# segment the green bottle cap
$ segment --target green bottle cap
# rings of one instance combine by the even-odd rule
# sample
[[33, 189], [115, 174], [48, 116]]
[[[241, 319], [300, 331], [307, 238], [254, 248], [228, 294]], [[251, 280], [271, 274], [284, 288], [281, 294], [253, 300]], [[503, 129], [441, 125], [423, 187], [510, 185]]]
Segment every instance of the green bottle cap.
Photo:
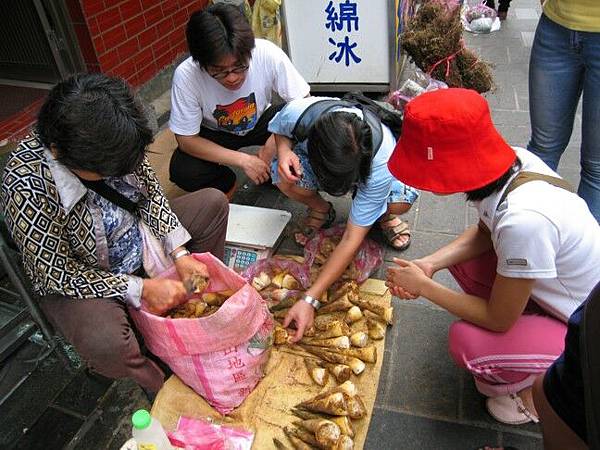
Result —
[[133, 426], [137, 429], [145, 429], [150, 425], [151, 421], [151, 416], [148, 411], [144, 409], [140, 409], [135, 412], [132, 417], [132, 422]]

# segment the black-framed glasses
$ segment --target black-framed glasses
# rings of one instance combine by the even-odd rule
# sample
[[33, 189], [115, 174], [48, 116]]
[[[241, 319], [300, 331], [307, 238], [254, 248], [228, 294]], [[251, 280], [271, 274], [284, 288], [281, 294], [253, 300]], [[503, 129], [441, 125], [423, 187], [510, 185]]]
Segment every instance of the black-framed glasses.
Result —
[[248, 64], [242, 64], [244, 65], [239, 65], [234, 67], [233, 69], [221, 71], [220, 72], [212, 73], [207, 71], [208, 74], [213, 78], [217, 80], [220, 80], [226, 78], [229, 74], [233, 73], [236, 74], [240, 74], [245, 72], [248, 70], [249, 66]]

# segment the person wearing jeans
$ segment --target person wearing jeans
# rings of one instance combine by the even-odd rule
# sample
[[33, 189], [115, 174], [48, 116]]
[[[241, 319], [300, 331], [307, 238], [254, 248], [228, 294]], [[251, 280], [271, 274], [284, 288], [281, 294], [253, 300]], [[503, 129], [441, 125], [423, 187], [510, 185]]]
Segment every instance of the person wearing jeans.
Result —
[[556, 170], [562, 155], [570, 140], [580, 96], [582, 100], [581, 121], [582, 128], [581, 141], [581, 179], [577, 193], [585, 200], [596, 220], [600, 220], [600, 3], [596, 0], [547, 0], [543, 7], [543, 13], [538, 24], [530, 57], [529, 76], [529, 96], [531, 127], [531, 138], [527, 148], [542, 159], [551, 169]]

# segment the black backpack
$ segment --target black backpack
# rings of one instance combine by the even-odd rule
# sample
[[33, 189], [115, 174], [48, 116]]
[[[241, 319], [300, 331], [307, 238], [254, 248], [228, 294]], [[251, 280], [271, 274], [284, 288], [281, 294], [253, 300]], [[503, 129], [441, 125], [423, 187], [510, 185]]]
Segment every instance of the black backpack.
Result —
[[357, 101], [351, 101], [336, 99], [324, 99], [314, 103], [304, 110], [298, 119], [292, 131], [292, 136], [297, 142], [301, 142], [307, 139], [310, 128], [317, 118], [326, 113], [336, 108], [349, 108], [354, 107], [360, 109], [363, 113], [364, 119], [371, 129], [373, 150], [375, 153], [379, 148], [383, 140], [383, 133], [381, 121], [376, 114]]

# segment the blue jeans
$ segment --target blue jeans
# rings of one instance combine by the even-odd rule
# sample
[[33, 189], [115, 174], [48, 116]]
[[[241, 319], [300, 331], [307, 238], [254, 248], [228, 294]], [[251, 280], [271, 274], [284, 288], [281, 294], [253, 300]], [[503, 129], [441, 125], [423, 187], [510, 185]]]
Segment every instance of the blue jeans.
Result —
[[553, 22], [543, 14], [537, 27], [530, 59], [529, 76], [529, 96], [532, 133], [528, 148], [532, 152], [537, 155], [552, 169], [556, 170], [561, 156], [567, 146], [570, 139], [579, 98], [583, 95], [582, 115], [581, 162], [581, 180], [577, 192], [586, 202], [596, 220], [600, 222], [600, 33], [574, 31]]

